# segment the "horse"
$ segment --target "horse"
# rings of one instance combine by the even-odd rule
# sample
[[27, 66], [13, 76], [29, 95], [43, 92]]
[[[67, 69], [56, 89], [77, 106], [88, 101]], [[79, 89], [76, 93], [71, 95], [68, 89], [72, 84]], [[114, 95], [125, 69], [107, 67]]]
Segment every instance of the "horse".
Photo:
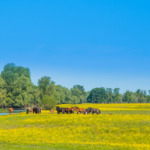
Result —
[[77, 106], [73, 107], [70, 107], [77, 111], [78, 108], [79, 110], [79, 107], [75, 107]]
[[71, 108], [65, 108], [65, 111], [68, 115], [70, 113], [74, 113], [74, 111], [73, 107]]
[[33, 115], [34, 113], [38, 114], [40, 109], [36, 107], [34, 107], [33, 110]]
[[94, 113], [97, 113], [97, 115], [101, 113], [101, 111], [99, 109], [95, 108], [94, 107], [91, 111], [93, 116]]
[[50, 111], [52, 115], [54, 112], [54, 110], [52, 109]]
[[83, 108], [77, 108], [76, 110], [78, 115], [78, 113], [84, 113], [85, 111], [85, 109]]
[[10, 114], [13, 113], [13, 108], [9, 108], [9, 112]]
[[33, 113], [33, 109], [30, 108], [32, 107], [28, 107], [26, 111], [26, 114], [30, 113], [30, 115], [32, 111]]
[[93, 111], [91, 110], [94, 108], [89, 107], [85, 110], [87, 113], [88, 114]]
[[56, 106], [57, 114], [60, 114], [61, 111], [63, 115], [65, 112], [65, 108], [61, 108], [58, 106]]
[[41, 113], [42, 109], [41, 107], [39, 108], [38, 109], [39, 113]]
[[87, 110], [86, 108], [84, 114], [87, 114]]

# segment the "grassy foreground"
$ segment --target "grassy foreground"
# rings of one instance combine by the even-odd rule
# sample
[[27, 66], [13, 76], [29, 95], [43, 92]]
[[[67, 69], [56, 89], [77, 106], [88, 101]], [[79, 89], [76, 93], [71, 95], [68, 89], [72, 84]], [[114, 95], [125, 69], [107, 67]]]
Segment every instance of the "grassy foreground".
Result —
[[60, 107], [66, 107], [77, 106], [83, 108], [91, 107], [98, 108], [102, 111], [101, 115], [91, 114], [86, 115], [80, 114], [55, 114], [49, 114], [49, 111], [44, 111], [40, 114], [25, 114], [25, 112], [18, 114], [14, 114], [10, 115], [0, 116], [0, 150], [28, 150], [32, 149], [47, 150], [78, 150], [82, 149], [91, 150], [99, 149], [108, 150], [150, 150], [150, 137], [149, 139], [150, 131], [150, 104], [81, 104], [77, 105], [60, 105]]

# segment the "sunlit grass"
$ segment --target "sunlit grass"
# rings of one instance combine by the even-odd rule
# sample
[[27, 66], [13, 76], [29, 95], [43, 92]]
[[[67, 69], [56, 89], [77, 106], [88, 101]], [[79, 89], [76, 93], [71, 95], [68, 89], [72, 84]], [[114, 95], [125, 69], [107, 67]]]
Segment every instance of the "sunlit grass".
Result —
[[[73, 145], [71, 144], [80, 145], [90, 145], [90, 147], [96, 147], [96, 149], [104, 147], [107, 148], [119, 147], [119, 149], [150, 149], [150, 137], [149, 139], [150, 131], [150, 119], [149, 112], [150, 104], [81, 104], [77, 105], [58, 105], [61, 107], [66, 107], [77, 106], [83, 108], [91, 107], [100, 109], [102, 113], [100, 115], [94, 114], [95, 115], [90, 114], [86, 115], [82, 114], [57, 114], [55, 110], [55, 114], [50, 114], [50, 112], [45, 110], [40, 114], [26, 114], [25, 112], [18, 114], [13, 114], [5, 116], [0, 116], [0, 143], [4, 143], [16, 145], [20, 144], [25, 144], [29, 145], [34, 144], [34, 145], [47, 144], [57, 144], [59, 145], [64, 144]], [[111, 113], [113, 115], [108, 115]]]

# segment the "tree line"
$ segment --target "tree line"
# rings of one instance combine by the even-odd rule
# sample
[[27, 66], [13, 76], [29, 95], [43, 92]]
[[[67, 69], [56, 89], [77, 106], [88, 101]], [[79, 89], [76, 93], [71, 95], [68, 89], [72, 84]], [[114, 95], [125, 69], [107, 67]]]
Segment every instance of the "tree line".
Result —
[[[55, 82], [51, 80], [51, 78], [47, 76], [42, 77], [38, 81], [38, 86], [34, 85], [31, 81], [31, 76], [29, 68], [25, 68], [21, 66], [17, 66], [13, 63], [9, 63], [5, 65], [3, 70], [0, 75], [0, 106], [1, 108], [10, 107], [17, 107], [22, 108], [24, 107], [37, 105], [38, 106], [42, 106], [47, 109], [52, 108], [57, 104], [67, 104], [90, 103], [124, 103], [122, 102], [131, 103], [149, 103], [150, 101], [150, 96], [146, 94], [146, 91], [138, 89], [136, 92], [126, 91], [123, 95], [119, 93], [120, 88], [116, 88], [114, 89], [101, 87], [99, 88], [95, 88], [90, 91], [86, 92], [84, 88], [84, 86], [79, 85], [75, 85], [70, 89], [67, 88], [60, 85], [55, 85]], [[149, 93], [150, 95], [150, 90]]]

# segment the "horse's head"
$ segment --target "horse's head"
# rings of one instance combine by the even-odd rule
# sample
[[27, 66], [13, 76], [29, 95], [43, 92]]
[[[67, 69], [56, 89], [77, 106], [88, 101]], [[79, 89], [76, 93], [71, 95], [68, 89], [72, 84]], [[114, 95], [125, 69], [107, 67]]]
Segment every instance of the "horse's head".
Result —
[[57, 106], [56, 106], [56, 110], [59, 110], [57, 109], [61, 107]]

